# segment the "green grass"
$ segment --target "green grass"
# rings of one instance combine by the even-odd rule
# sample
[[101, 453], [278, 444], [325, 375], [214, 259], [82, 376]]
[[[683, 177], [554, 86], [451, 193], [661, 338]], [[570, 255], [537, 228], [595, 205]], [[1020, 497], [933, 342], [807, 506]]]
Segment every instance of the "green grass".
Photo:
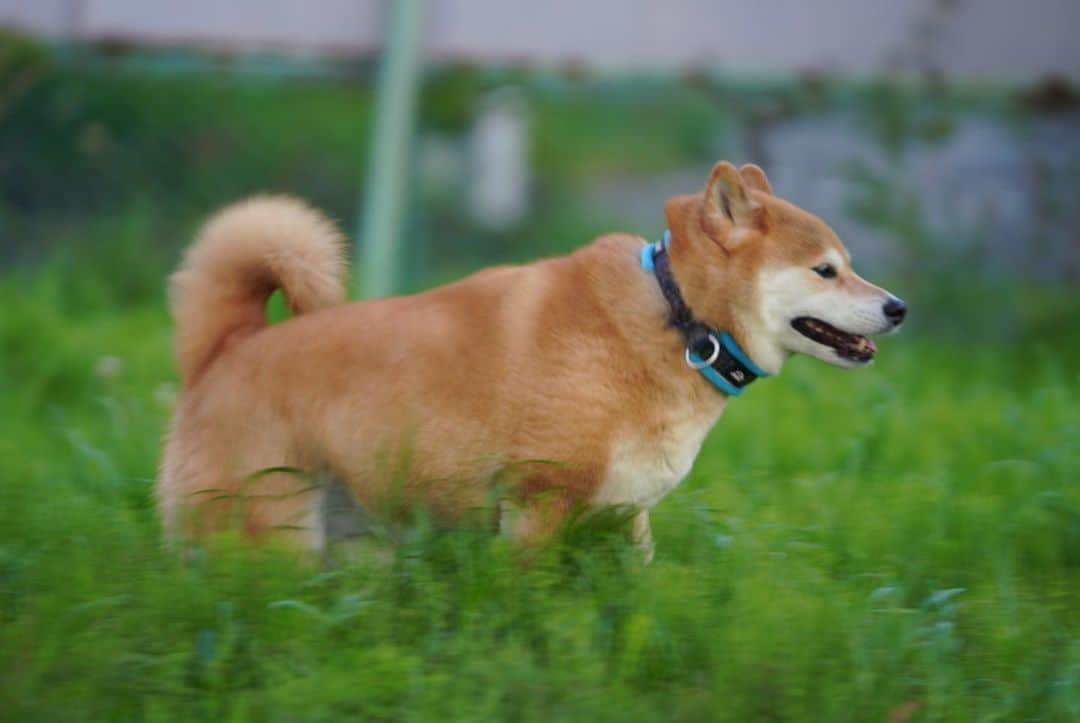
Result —
[[[414, 531], [389, 551], [320, 571], [234, 540], [185, 561], [162, 548], [151, 496], [160, 437], [174, 393], [167, 315], [160, 303], [78, 305], [96, 290], [74, 290], [63, 267], [0, 281], [0, 501], [0, 717], [13, 720], [578, 720], [883, 721], [898, 705], [919, 702], [913, 721], [1067, 721], [1080, 716], [1080, 461], [1079, 339], [1068, 324], [1016, 337], [935, 337], [913, 332], [884, 341], [880, 362], [864, 372], [842, 372], [803, 358], [730, 405], [687, 481], [654, 510], [657, 560], [645, 569], [622, 538], [601, 528], [579, 530], [525, 566], [502, 539], [474, 531]], [[1075, 315], [1054, 301], [1059, 320]]]

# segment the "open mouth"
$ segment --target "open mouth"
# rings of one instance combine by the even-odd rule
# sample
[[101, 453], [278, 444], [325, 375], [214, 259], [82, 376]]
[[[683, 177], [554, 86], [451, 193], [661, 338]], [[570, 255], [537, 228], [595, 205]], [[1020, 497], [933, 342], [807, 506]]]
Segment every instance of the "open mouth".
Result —
[[842, 331], [818, 319], [807, 317], [800, 317], [792, 320], [791, 325], [795, 330], [814, 341], [832, 348], [840, 357], [859, 362], [867, 362], [873, 359], [877, 349], [873, 341], [862, 335], [852, 334]]

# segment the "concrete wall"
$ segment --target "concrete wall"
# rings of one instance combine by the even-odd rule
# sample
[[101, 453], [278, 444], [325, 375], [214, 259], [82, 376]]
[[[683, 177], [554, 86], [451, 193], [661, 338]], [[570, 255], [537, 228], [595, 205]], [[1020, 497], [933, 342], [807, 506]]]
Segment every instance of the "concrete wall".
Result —
[[[858, 74], [932, 66], [954, 75], [1030, 78], [1053, 72], [1080, 78], [1080, 44], [1073, 39], [1080, 24], [1080, 3], [1076, 0], [508, 0], [429, 0], [427, 47], [429, 58], [495, 61], [578, 62], [601, 67], [682, 67], [701, 64], [753, 71], [831, 70]], [[149, 44], [185, 44], [215, 48], [366, 53], [377, 52], [387, 0], [187, 0], [182, 3], [148, 0], [0, 0], [0, 21], [53, 37], [93, 40], [116, 38]]]

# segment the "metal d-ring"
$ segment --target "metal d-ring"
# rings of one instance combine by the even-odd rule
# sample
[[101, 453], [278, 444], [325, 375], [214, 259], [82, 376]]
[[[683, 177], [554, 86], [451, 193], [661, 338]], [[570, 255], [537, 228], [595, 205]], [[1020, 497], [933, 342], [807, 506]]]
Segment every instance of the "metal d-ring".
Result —
[[711, 353], [707, 360], [695, 363], [691, 358], [691, 350], [688, 345], [685, 349], [685, 362], [693, 369], [698, 370], [710, 366], [718, 359], [721, 349], [720, 341], [711, 332], [706, 336], [713, 343], [713, 348]]

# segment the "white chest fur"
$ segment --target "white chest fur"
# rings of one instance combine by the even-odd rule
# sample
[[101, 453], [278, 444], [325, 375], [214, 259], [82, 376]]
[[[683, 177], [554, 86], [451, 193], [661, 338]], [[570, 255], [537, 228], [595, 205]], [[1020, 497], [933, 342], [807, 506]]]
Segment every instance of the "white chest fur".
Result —
[[598, 504], [632, 505], [641, 509], [649, 509], [681, 482], [689, 472], [707, 434], [717, 421], [723, 409], [723, 402], [705, 409], [671, 409], [663, 420], [648, 427], [631, 429], [614, 440], [605, 477], [593, 501]]

